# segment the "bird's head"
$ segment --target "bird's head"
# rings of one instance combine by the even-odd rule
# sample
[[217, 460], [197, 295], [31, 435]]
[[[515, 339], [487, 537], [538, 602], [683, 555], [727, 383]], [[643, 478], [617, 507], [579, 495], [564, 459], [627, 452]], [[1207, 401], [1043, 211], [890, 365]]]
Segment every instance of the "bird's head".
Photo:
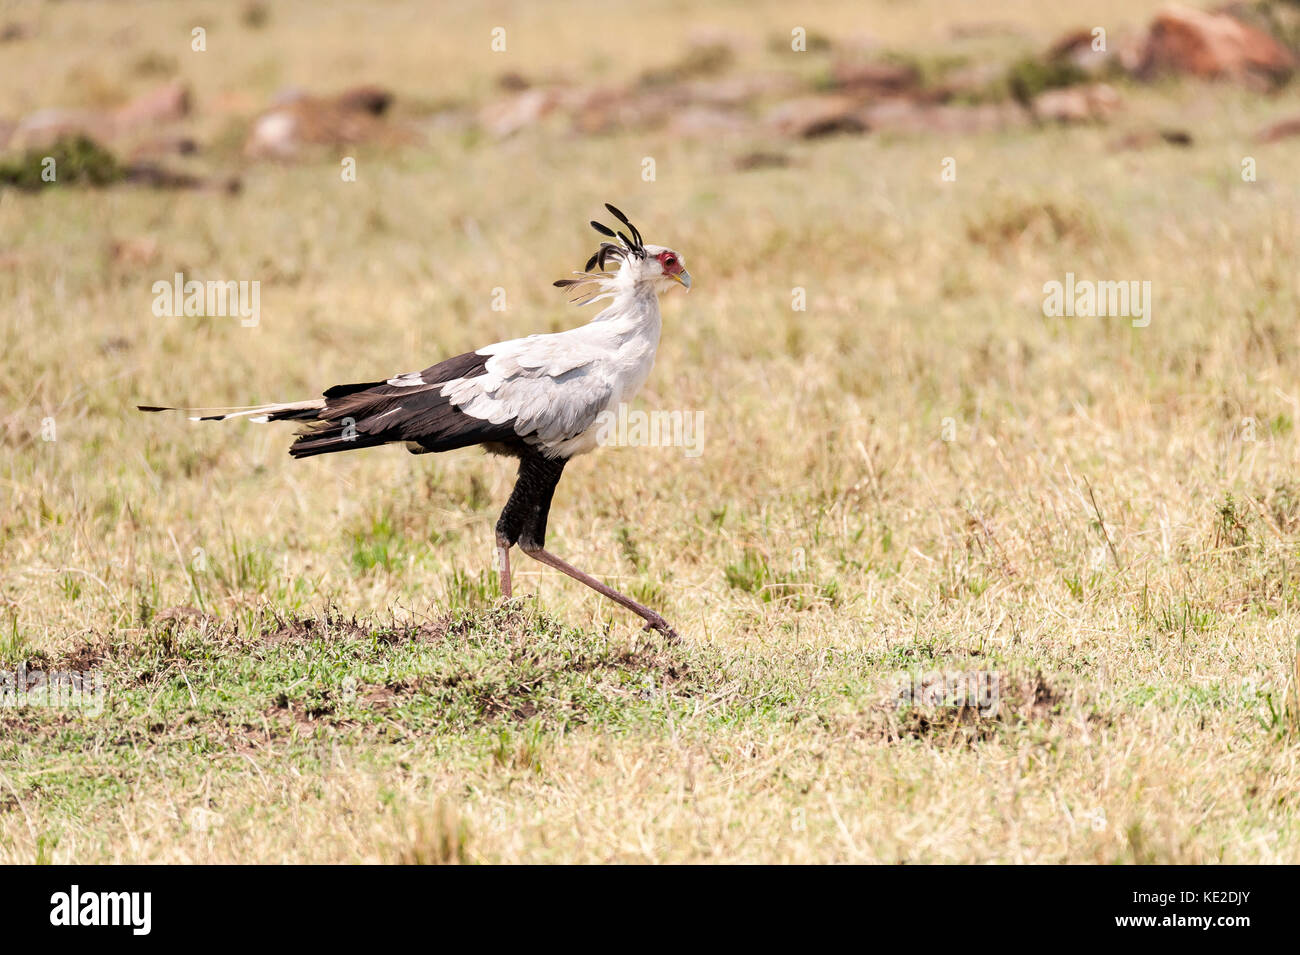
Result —
[[634, 268], [634, 281], [654, 281], [659, 292], [665, 291], [674, 284], [679, 284], [689, 291], [692, 280], [689, 272], [685, 268], [681, 254], [663, 246], [646, 245], [642, 247], [646, 254], [645, 258], [635, 263], [625, 263], [624, 268]]
[[[598, 233], [616, 241], [604, 241], [591, 257], [577, 279], [562, 279], [554, 283], [557, 287], [574, 289], [576, 296], [574, 300], [577, 304], [585, 304], [614, 291], [614, 286], [623, 287], [649, 284], [659, 294], [678, 284], [689, 290], [693, 282], [680, 253], [667, 247], [645, 244], [639, 231], [619, 209], [606, 202], [606, 209], [626, 227], [627, 233], [612, 229], [596, 221], [589, 223]], [[620, 262], [619, 272], [613, 273], [608, 270], [608, 264], [613, 261]]]

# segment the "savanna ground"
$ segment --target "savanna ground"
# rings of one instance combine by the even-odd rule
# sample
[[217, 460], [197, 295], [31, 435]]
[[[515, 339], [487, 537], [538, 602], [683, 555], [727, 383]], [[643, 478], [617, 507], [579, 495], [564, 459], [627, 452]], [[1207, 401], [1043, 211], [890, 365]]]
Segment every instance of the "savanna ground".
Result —
[[[733, 157], [772, 142], [676, 139], [650, 132], [581, 137], [542, 124], [500, 143], [472, 135], [436, 136], [427, 148], [358, 154], [358, 182], [341, 182], [337, 157], [245, 167], [241, 196], [117, 189], [0, 193], [0, 323], [4, 340], [0, 664], [95, 672], [108, 688], [101, 715], [32, 706], [0, 712], [0, 859], [8, 862], [459, 861], [1300, 862], [1300, 724], [1295, 697], [1300, 575], [1300, 364], [1296, 344], [1300, 203], [1295, 142], [1255, 145], [1254, 130], [1300, 103], [1296, 86], [1270, 98], [1229, 85], [1121, 85], [1126, 108], [1115, 124], [965, 136], [856, 136], [777, 144], [791, 166], [736, 172]], [[41, 25], [33, 41], [0, 48], [0, 102], [7, 112], [122, 98], [146, 84], [140, 63], [163, 62], [193, 85], [210, 163], [240, 163], [237, 136], [203, 119], [205, 97], [377, 81], [416, 101], [484, 97], [503, 70], [624, 80], [677, 55], [685, 28], [720, 28], [741, 38], [744, 66], [812, 72], [826, 65], [768, 44], [798, 23], [826, 35], [871, 34], [884, 48], [1011, 59], [1076, 25], [1143, 23], [1155, 5], [990, 3], [842, 3], [785, 13], [779, 4], [618, 4], [593, 13], [573, 4], [461, 6], [277, 4], [255, 30], [229, 4], [5, 4]], [[649, 238], [684, 252], [696, 288], [666, 297], [660, 359], [638, 405], [702, 414], [704, 449], [610, 448], [572, 464], [559, 488], [548, 542], [556, 552], [658, 607], [685, 637], [671, 645], [577, 584], [518, 557], [517, 600], [503, 606], [491, 567], [492, 525], [514, 479], [509, 463], [470, 451], [414, 458], [399, 448], [291, 462], [286, 426], [204, 425], [135, 414], [137, 401], [211, 405], [312, 396], [333, 383], [385, 377], [497, 340], [585, 321], [549, 283], [583, 262], [596, 240], [585, 224], [607, 199], [625, 208]], [[174, 273], [262, 281], [261, 320], [153, 317], [151, 284]], [[1065, 275], [1152, 282], [1153, 320], [1043, 317], [1042, 284]], [[894, 706], [901, 674], [991, 672], [1002, 698], [996, 712]], [[1113, 151], [1118, 132], [1155, 125], [1193, 130], [1192, 147]], [[1014, 22], [1023, 33], [954, 41], [944, 25], [973, 18]], [[156, 238], [162, 260], [143, 267], [111, 255], [115, 241]], [[189, 53], [194, 23], [209, 25], [209, 53]], [[508, 26], [509, 53], [489, 52], [488, 30]], [[1241, 180], [1242, 157], [1258, 161], [1258, 181]], [[507, 289], [508, 309], [492, 311], [492, 288]]]

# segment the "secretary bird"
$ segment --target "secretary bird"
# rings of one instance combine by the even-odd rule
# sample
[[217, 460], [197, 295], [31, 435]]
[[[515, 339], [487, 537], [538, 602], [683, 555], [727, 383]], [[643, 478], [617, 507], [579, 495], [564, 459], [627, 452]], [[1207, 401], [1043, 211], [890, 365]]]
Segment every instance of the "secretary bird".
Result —
[[525, 554], [570, 576], [643, 618], [647, 628], [675, 638], [676, 634], [660, 614], [595, 579], [545, 549], [545, 531], [553, 495], [567, 461], [598, 446], [598, 417], [632, 398], [651, 372], [661, 331], [658, 297], [675, 283], [689, 290], [692, 282], [679, 252], [643, 242], [640, 232], [619, 209], [607, 203], [605, 208], [623, 224], [629, 235], [592, 220], [591, 226], [606, 238], [575, 278], [558, 280], [553, 285], [571, 290], [576, 305], [608, 300], [608, 305], [585, 325], [559, 333], [534, 335], [493, 344], [390, 379], [330, 387], [317, 399], [238, 408], [182, 408], [138, 405], [140, 411], [202, 412], [191, 419], [221, 421], [241, 417], [260, 422], [289, 420], [310, 422], [288, 449], [295, 459], [398, 442], [417, 455], [480, 445], [490, 453], [519, 459], [517, 482], [495, 527], [502, 594], [512, 596], [509, 550], [517, 543]]

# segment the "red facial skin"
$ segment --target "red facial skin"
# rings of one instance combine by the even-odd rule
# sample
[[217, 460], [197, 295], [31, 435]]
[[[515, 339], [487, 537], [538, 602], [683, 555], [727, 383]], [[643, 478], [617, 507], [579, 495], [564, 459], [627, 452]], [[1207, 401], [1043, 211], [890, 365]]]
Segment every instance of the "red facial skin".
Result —
[[657, 256], [665, 275], [672, 275], [681, 273], [683, 270], [680, 259], [675, 252], [669, 251], [664, 251]]

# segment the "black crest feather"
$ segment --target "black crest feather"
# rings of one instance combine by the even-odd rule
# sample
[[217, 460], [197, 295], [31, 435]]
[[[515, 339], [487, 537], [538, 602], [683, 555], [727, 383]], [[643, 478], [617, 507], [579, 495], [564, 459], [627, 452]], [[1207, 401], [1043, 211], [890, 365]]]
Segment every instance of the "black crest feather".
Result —
[[[600, 271], [605, 272], [608, 259], [625, 259], [629, 256], [645, 258], [647, 254], [641, 234], [621, 210], [609, 203], [605, 203], [605, 208], [623, 224], [631, 235], [613, 229], [595, 220], [590, 221], [591, 227], [601, 235], [613, 239], [617, 239], [621, 244], [610, 242], [601, 242], [599, 249], [586, 261], [584, 272], [590, 272], [598, 266]], [[566, 279], [554, 282], [555, 287], [567, 288], [582, 282]]]
[[642, 237], [638, 229], [634, 226], [623, 212], [610, 203], [606, 202], [605, 205], [606, 209], [626, 226], [632, 234], [634, 241], [627, 244], [644, 255], [643, 242]]

